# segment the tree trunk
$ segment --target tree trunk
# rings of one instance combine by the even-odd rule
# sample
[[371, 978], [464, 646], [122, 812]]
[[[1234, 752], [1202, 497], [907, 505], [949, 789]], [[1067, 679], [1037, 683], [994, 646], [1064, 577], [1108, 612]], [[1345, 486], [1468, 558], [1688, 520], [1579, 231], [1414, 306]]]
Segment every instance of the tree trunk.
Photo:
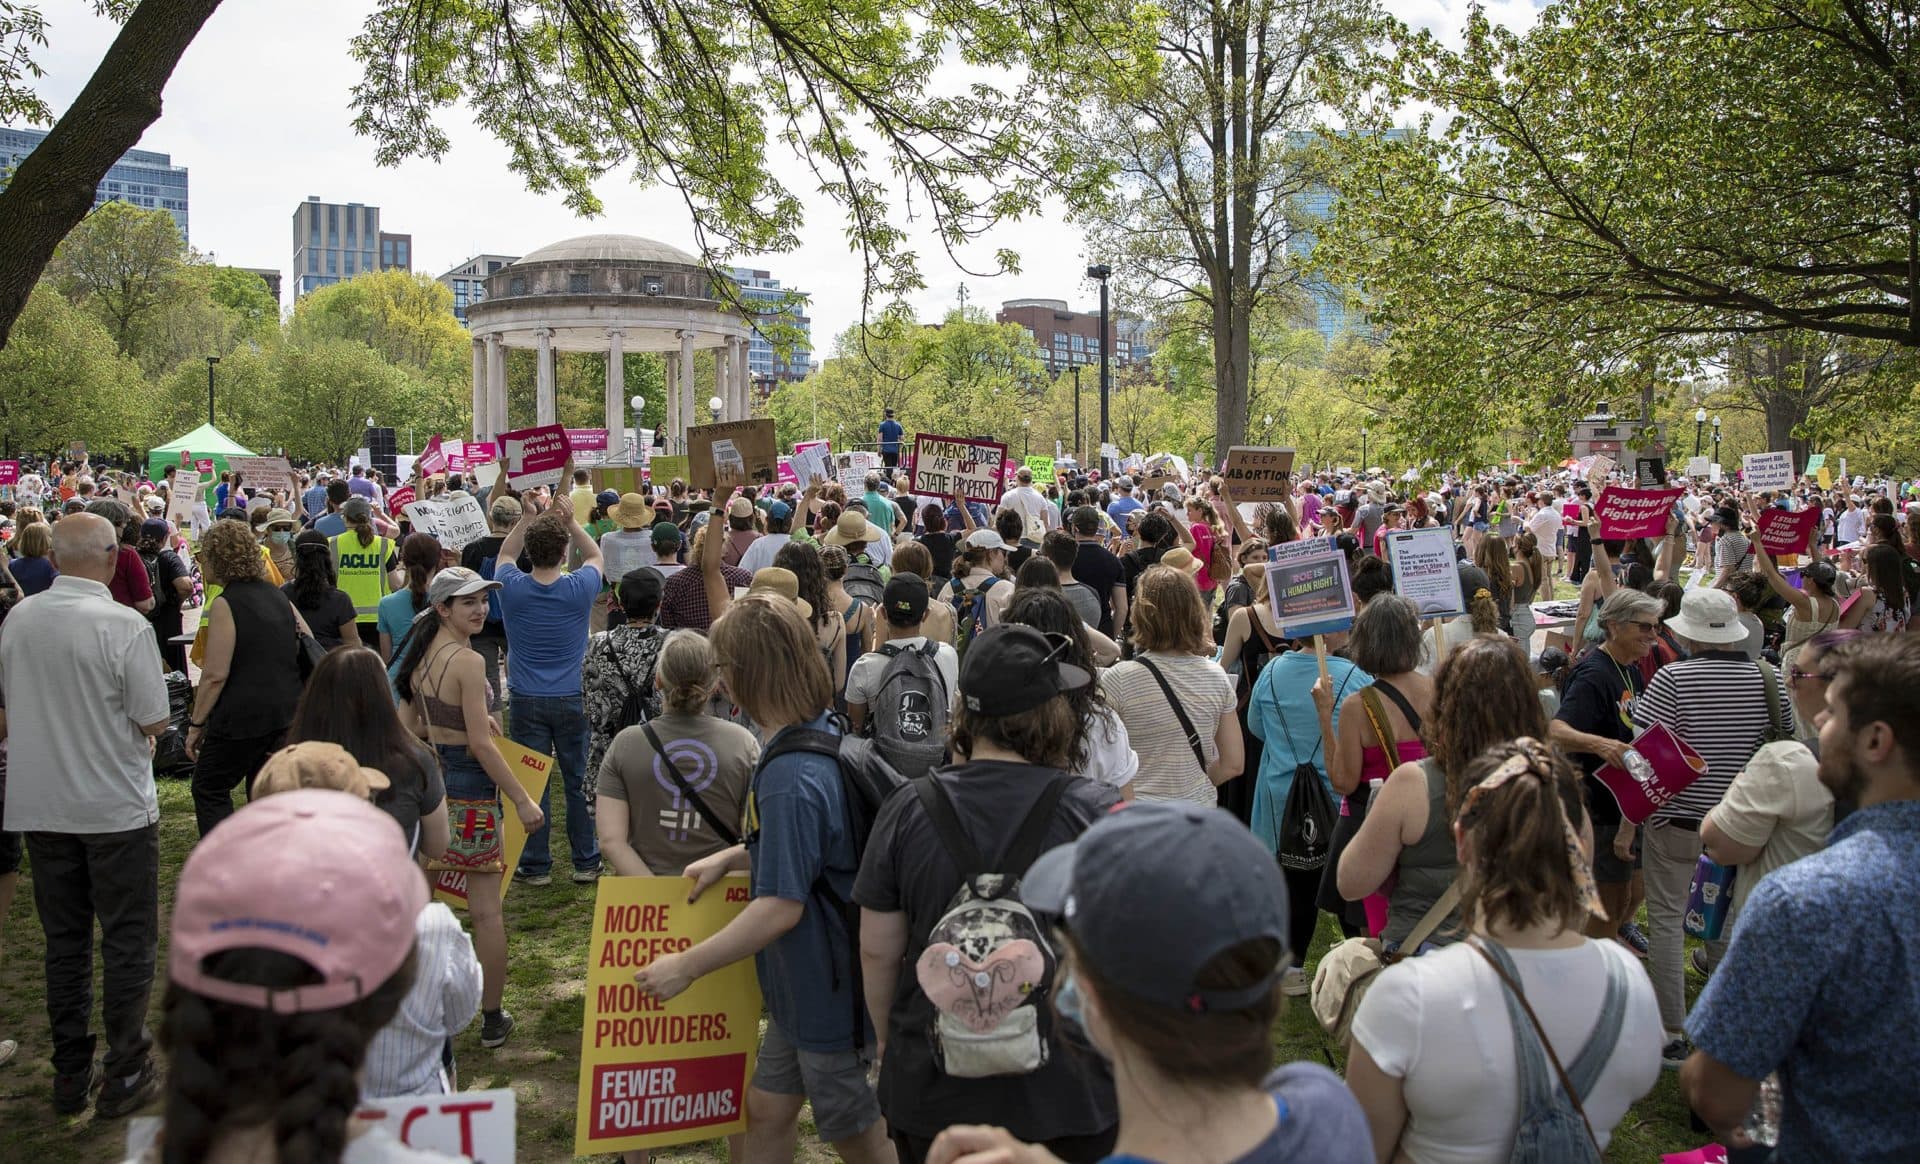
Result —
[[161, 114], [163, 88], [182, 55], [221, 0], [145, 0], [133, 12], [81, 92], [44, 141], [23, 160], [0, 195], [0, 342], [3, 346], [34, 285], [58, 244], [91, 210], [97, 185], [113, 165]]

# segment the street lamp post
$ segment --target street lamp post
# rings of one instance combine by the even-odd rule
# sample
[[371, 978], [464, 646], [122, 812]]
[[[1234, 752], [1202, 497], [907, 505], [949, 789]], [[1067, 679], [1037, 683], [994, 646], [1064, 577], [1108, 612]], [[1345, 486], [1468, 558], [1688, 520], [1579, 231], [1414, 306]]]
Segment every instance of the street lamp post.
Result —
[[1369, 458], [1368, 449], [1369, 427], [1363, 423], [1361, 431], [1363, 442], [1363, 447], [1362, 464], [1358, 467], [1361, 474], [1363, 475], [1367, 472], [1368, 468], [1367, 462]]
[[217, 356], [206, 356], [208, 385], [208, 423], [211, 427], [215, 422], [214, 416], [215, 406], [215, 366], [221, 359]]
[[1720, 447], [1722, 439], [1721, 420], [1717, 414], [1711, 418], [1712, 436], [1714, 451], [1714, 458], [1713, 463], [1718, 466], [1721, 462], [1721, 452]]
[[1084, 453], [1082, 420], [1081, 416], [1080, 375], [1081, 365], [1075, 364], [1072, 368], [1074, 387], [1074, 445], [1076, 462], [1084, 473], [1086, 467]]
[[1696, 458], [1700, 456], [1702, 449], [1702, 433], [1708, 415], [1703, 406], [1696, 409], [1695, 418], [1696, 424], [1696, 436], [1693, 454]]
[[1021, 421], [1023, 433], [1023, 451], [1022, 455], [1024, 461], [1030, 450], [1030, 418], [1023, 417]]
[[1106, 263], [1088, 266], [1086, 273], [1088, 277], [1098, 280], [1100, 288], [1100, 441], [1103, 446], [1110, 442], [1110, 426], [1109, 405], [1111, 384], [1110, 373], [1109, 281], [1112, 270]]
[[641, 433], [644, 427], [644, 419], [643, 414], [645, 403], [643, 395], [636, 394], [629, 399], [629, 404], [633, 417], [633, 457], [637, 464], [641, 458]]
[[720, 397], [716, 395], [709, 398], [708, 405], [714, 423], [718, 423], [723, 407], [723, 402]]

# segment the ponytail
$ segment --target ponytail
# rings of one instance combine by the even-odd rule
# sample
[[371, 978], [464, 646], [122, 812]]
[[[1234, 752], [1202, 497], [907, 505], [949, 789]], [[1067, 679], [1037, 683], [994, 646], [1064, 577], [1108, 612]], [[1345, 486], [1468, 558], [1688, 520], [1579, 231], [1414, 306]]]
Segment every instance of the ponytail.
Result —
[[431, 534], [416, 532], [406, 536], [400, 547], [400, 560], [406, 573], [408, 588], [412, 596], [411, 608], [416, 615], [428, 608], [427, 588], [431, 579], [440, 567], [441, 547]]
[[1603, 917], [1579, 823], [1586, 817], [1578, 775], [1563, 756], [1530, 736], [1494, 744], [1469, 763], [1466, 775], [1468, 790], [1455, 819], [1465, 841], [1460, 876], [1462, 917], [1471, 925], [1522, 929], [1549, 922], [1558, 922], [1561, 932], [1583, 928], [1588, 913]]

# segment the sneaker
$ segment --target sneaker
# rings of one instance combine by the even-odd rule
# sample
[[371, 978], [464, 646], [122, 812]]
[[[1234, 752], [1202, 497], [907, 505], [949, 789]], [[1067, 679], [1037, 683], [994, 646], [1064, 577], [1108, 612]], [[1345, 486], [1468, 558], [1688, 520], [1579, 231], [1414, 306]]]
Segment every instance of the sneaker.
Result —
[[110, 1079], [103, 1084], [94, 1105], [95, 1119], [112, 1119], [130, 1115], [149, 1105], [158, 1097], [160, 1090], [160, 1076], [150, 1057], [137, 1074], [126, 1080]]
[[1688, 961], [1693, 970], [1704, 978], [1709, 978], [1713, 972], [1713, 968], [1707, 962], [1704, 951], [1697, 947], [1689, 952]]
[[1650, 948], [1648, 940], [1642, 928], [1634, 921], [1630, 920], [1620, 926], [1618, 932], [1619, 940], [1638, 955], [1643, 958], [1648, 956]]
[[1281, 982], [1281, 991], [1284, 996], [1293, 997], [1303, 996], [1309, 993], [1310, 984], [1302, 967], [1290, 967], [1284, 972]]
[[593, 868], [584, 870], [575, 869], [570, 877], [575, 884], [592, 884], [597, 882], [603, 873], [600, 865]]
[[491, 1017], [484, 1019], [480, 1039], [481, 1044], [484, 1048], [493, 1049], [503, 1046], [507, 1041], [515, 1025], [513, 1015], [501, 1009], [497, 1022]]
[[533, 873], [522, 870], [516, 870], [513, 878], [515, 882], [531, 886], [541, 887], [550, 885], [552, 880], [550, 873], [546, 872]]
[[17, 1040], [0, 1040], [0, 1066], [3, 1066], [14, 1058], [18, 1049]]
[[85, 1110], [101, 1083], [100, 1070], [97, 1064], [90, 1064], [85, 1074], [57, 1074], [54, 1082], [53, 1105], [57, 1115], [75, 1115]]
[[1662, 1051], [1662, 1064], [1665, 1069], [1677, 1070], [1693, 1051], [1694, 1047], [1685, 1035], [1680, 1035], [1667, 1042]]

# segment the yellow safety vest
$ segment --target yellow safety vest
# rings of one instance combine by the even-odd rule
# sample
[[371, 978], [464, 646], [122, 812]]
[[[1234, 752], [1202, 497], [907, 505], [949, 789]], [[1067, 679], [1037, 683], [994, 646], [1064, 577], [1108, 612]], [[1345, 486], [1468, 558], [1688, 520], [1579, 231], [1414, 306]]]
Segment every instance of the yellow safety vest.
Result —
[[373, 542], [361, 546], [357, 533], [350, 532], [329, 538], [334, 554], [338, 588], [346, 594], [354, 604], [357, 623], [377, 623], [377, 608], [380, 600], [392, 592], [386, 564], [392, 554], [394, 543], [386, 537], [376, 536]]

